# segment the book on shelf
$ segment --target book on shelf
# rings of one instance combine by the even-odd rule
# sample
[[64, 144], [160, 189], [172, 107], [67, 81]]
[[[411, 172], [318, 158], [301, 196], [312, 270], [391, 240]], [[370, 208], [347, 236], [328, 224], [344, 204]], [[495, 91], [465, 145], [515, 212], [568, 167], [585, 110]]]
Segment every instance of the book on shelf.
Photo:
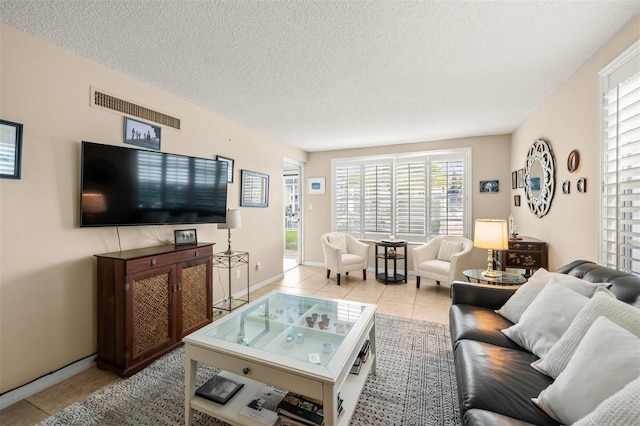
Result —
[[278, 403], [278, 413], [282, 415], [311, 426], [322, 426], [324, 423], [323, 406], [323, 402], [303, 395], [290, 392]]
[[359, 374], [361, 368], [363, 363], [365, 363], [368, 359], [370, 347], [370, 343], [369, 340], [366, 340], [363, 345], [350, 371], [351, 374]]
[[278, 423], [279, 417], [277, 412], [279, 403], [287, 395], [287, 391], [270, 385], [264, 385], [261, 389], [251, 400], [248, 405], [242, 408], [240, 414], [248, 417], [258, 422], [268, 425], [274, 425]]
[[243, 384], [219, 375], [215, 375], [196, 390], [195, 394], [200, 397], [222, 404], [225, 404], [245, 385]]

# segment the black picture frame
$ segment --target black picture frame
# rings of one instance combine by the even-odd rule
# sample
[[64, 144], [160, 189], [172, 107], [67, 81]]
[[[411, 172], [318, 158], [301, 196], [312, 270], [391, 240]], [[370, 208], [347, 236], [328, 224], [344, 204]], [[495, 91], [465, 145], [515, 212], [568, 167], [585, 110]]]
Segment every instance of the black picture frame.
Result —
[[498, 193], [499, 191], [499, 180], [483, 180], [481, 181], [480, 182], [480, 192], [483, 193]]
[[519, 195], [514, 195], [514, 206], [518, 206], [517, 207], [521, 206], [521, 196]]
[[197, 389], [195, 394], [198, 396], [225, 405], [244, 385], [244, 384], [219, 375], [214, 376]]
[[197, 229], [185, 229], [183, 230], [174, 230], [174, 237], [175, 245], [186, 245], [197, 244]]
[[227, 163], [228, 167], [227, 172], [227, 182], [229, 183], [233, 183], [234, 177], [234, 159], [218, 155], [216, 157], [216, 161], [219, 161]]
[[0, 178], [15, 179], [21, 179], [21, 164], [22, 150], [23, 124], [15, 122], [0, 119], [0, 152], [3, 152], [3, 156], [0, 159]]
[[240, 206], [247, 207], [268, 207], [269, 191], [269, 175], [244, 169], [241, 169], [241, 193]]
[[159, 151], [161, 147], [161, 127], [127, 117], [124, 117], [124, 126], [123, 139], [125, 144], [135, 145], [140, 147]]
[[516, 189], [517, 187], [517, 171], [513, 171], [512, 174], [512, 178], [511, 176], [512, 182], [512, 189]]
[[524, 186], [524, 168], [517, 170], [517, 187], [519, 188], [523, 188]]

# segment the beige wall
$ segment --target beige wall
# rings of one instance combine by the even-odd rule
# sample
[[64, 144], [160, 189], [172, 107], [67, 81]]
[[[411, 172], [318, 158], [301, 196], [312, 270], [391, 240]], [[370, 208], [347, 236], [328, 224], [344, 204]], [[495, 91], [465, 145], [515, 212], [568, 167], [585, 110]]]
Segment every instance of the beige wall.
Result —
[[[332, 192], [331, 159], [338, 158], [410, 152], [455, 148], [471, 147], [472, 169], [472, 221], [478, 218], [508, 219], [509, 213], [509, 206], [511, 182], [510, 165], [510, 135], [499, 135], [407, 144], [368, 148], [310, 153], [305, 169], [306, 177], [325, 177], [327, 192], [323, 195], [305, 195], [304, 208], [305, 262], [313, 264], [323, 264], [324, 259], [320, 242], [320, 237], [323, 233], [331, 231], [331, 200]], [[500, 183], [500, 193], [479, 193], [479, 180], [499, 179]], [[374, 266], [373, 255], [375, 251], [372, 247], [369, 265]], [[411, 254], [409, 254], [409, 269], [412, 270]], [[486, 254], [481, 263], [487, 259]]]
[[[240, 193], [240, 169], [244, 168], [270, 174], [269, 208], [242, 208], [242, 228], [232, 231], [234, 248], [251, 252], [251, 283], [264, 281], [282, 273], [282, 156], [305, 160], [305, 153], [163, 92], [28, 35], [4, 24], [0, 24], [0, 117], [24, 124], [22, 180], [0, 179], [0, 392], [4, 392], [96, 352], [96, 309], [95, 254], [120, 250], [115, 228], [78, 228], [80, 142], [84, 140], [115, 145], [122, 145], [123, 116], [90, 106], [90, 85], [106, 92], [181, 118], [182, 131], [162, 128], [162, 151], [209, 158], [219, 154], [235, 159], [235, 180], [229, 187], [229, 208], [238, 208]], [[158, 238], [173, 240], [173, 226], [120, 227], [122, 250], [162, 244]], [[216, 225], [198, 225], [198, 240], [218, 243], [214, 251], [226, 250], [226, 231], [217, 229]], [[245, 272], [234, 284], [233, 292], [241, 291]], [[215, 282], [214, 299], [222, 299], [221, 286]], [[262, 270], [255, 270], [255, 262], [262, 262]]]
[[[598, 261], [598, 140], [598, 72], [640, 38], [640, 16], [629, 24], [529, 116], [513, 134], [511, 156], [512, 170], [523, 168], [527, 150], [534, 140], [542, 137], [549, 141], [555, 155], [556, 165], [556, 191], [548, 214], [540, 219], [529, 212], [522, 188], [511, 192], [522, 195], [522, 207], [511, 207], [520, 234], [538, 238], [548, 242], [550, 269], [555, 269], [573, 260], [580, 259]], [[567, 157], [574, 148], [580, 151], [580, 166], [573, 174], [567, 170]], [[576, 180], [582, 177], [587, 178], [587, 193], [576, 192]], [[562, 194], [561, 184], [564, 180], [571, 181], [571, 194]]]

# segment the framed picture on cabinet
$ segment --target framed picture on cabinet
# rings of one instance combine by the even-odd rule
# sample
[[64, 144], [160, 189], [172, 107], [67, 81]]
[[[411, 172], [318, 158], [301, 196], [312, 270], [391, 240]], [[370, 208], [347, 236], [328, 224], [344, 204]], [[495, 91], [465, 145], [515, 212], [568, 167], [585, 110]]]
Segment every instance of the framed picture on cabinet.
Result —
[[196, 229], [187, 229], [183, 230], [174, 230], [175, 245], [197, 244], [197, 233]]

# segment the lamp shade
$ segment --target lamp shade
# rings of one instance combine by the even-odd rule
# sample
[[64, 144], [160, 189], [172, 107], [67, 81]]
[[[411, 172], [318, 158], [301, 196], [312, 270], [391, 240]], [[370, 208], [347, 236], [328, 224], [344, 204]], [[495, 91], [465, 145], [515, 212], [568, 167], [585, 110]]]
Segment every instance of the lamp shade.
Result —
[[226, 223], [222, 223], [218, 224], [218, 229], [236, 229], [241, 228], [241, 219], [240, 210], [238, 209], [233, 210], [229, 209], [226, 213]]
[[508, 234], [507, 223], [505, 220], [483, 219], [479, 219], [475, 221], [474, 241], [474, 246], [483, 249], [504, 250], [508, 249]]

